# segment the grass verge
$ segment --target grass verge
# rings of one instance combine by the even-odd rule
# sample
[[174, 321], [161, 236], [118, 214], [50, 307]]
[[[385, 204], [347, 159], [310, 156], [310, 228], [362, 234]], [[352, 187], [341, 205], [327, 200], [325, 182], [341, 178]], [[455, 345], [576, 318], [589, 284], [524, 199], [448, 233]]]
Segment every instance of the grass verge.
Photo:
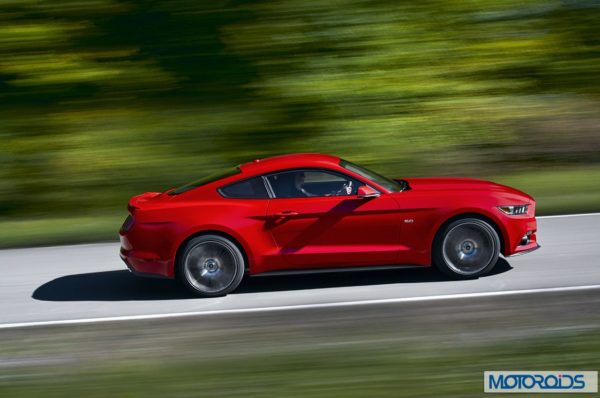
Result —
[[[0, 396], [13, 398], [46, 397], [166, 397], [312, 397], [441, 397], [481, 397], [483, 393], [483, 370], [541, 370], [545, 369], [594, 370], [600, 366], [598, 330], [582, 333], [556, 334], [497, 343], [446, 345], [432, 341], [428, 343], [408, 344], [372, 341], [360, 341], [326, 345], [300, 346], [292, 344], [290, 348], [282, 351], [241, 353], [183, 360], [174, 355], [169, 355], [139, 358], [130, 355], [127, 360], [97, 361], [80, 364], [27, 367], [5, 370], [0, 381]], [[204, 342], [187, 350], [199, 350]]]
[[49, 245], [71, 244], [103, 241], [118, 240], [118, 231], [126, 215], [104, 214], [82, 217], [68, 217], [64, 218], [52, 217], [36, 219], [31, 219], [0, 221], [0, 248], [23, 247]]

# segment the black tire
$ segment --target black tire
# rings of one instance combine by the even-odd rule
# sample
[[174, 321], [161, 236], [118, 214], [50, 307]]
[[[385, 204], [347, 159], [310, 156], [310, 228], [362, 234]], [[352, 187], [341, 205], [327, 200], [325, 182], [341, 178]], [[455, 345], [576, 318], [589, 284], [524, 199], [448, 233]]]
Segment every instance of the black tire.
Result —
[[466, 279], [475, 278], [490, 272], [496, 264], [499, 258], [501, 242], [497, 232], [489, 222], [478, 218], [466, 217], [454, 221], [445, 226], [437, 236], [433, 246], [433, 264], [443, 273], [457, 279]]
[[243, 279], [245, 268], [245, 261], [242, 252], [234, 242], [220, 235], [208, 234], [195, 237], [187, 242], [178, 260], [178, 278], [188, 290], [200, 297], [216, 297], [225, 295], [235, 290]]

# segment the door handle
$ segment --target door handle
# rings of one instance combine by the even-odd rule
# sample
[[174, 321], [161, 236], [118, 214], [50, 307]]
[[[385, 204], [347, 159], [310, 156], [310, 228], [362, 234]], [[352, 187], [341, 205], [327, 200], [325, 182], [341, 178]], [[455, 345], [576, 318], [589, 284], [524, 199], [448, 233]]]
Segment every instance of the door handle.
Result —
[[277, 217], [288, 217], [295, 216], [299, 215], [299, 213], [294, 211], [281, 211], [273, 214]]

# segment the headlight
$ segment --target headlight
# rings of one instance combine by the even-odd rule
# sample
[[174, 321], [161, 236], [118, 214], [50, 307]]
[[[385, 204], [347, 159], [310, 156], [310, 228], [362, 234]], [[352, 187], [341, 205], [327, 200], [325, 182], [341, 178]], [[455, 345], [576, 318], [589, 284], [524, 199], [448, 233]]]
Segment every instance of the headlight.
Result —
[[498, 209], [504, 213], [508, 215], [522, 215], [527, 213], [529, 205], [512, 205], [508, 206], [498, 206]]

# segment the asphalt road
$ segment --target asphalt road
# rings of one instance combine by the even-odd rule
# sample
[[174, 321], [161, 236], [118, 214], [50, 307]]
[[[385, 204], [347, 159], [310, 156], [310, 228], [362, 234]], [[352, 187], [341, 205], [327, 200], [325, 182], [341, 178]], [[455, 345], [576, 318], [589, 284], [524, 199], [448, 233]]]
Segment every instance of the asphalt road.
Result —
[[408, 301], [475, 300], [491, 297], [525, 294], [536, 296], [549, 292], [559, 292], [563, 295], [583, 294], [587, 291], [598, 292], [600, 288], [600, 214], [539, 218], [538, 238], [543, 248], [530, 254], [501, 260], [492, 275], [469, 281], [449, 281], [429, 270], [392, 270], [294, 276], [258, 277], [247, 279], [236, 293], [221, 298], [201, 299], [191, 297], [173, 281], [136, 278], [127, 271], [118, 256], [118, 244], [114, 243], [6, 250], [0, 251], [0, 328], [31, 326], [42, 323], [57, 324], [85, 320], [93, 321], [162, 317], [185, 314], [253, 312], [257, 313], [278, 310], [348, 307]]

